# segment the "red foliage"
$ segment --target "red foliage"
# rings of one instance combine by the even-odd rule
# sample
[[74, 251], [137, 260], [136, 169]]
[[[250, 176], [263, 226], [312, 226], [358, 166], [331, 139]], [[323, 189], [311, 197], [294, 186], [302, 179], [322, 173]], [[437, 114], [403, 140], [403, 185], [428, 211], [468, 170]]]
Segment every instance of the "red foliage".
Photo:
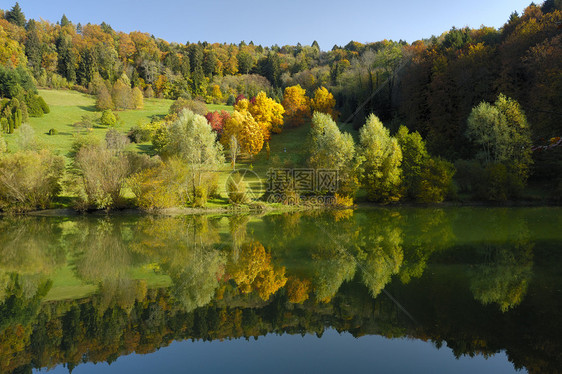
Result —
[[226, 122], [230, 117], [230, 114], [226, 111], [222, 110], [220, 113], [217, 111], [212, 112], [208, 112], [205, 116], [205, 117], [211, 126], [213, 131], [217, 132], [217, 133], [220, 137], [221, 133], [222, 135], [223, 127]]
[[234, 105], [238, 104], [239, 101], [246, 99], [246, 98], [243, 94], [239, 94], [236, 98], [235, 100], [235, 104]]

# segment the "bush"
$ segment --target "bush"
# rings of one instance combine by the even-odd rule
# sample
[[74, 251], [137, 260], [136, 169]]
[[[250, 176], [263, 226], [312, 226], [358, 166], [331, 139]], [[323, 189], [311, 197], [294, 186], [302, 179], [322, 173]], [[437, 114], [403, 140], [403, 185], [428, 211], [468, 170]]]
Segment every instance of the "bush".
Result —
[[39, 208], [47, 208], [60, 191], [60, 181], [63, 175], [65, 167], [64, 159], [62, 157], [53, 155], [50, 151], [45, 150], [38, 152], [20, 152], [0, 158], [0, 209], [6, 211], [14, 211], [19, 212], [28, 211]]
[[128, 158], [120, 156], [113, 151], [101, 146], [88, 146], [80, 148], [75, 157], [74, 164], [78, 178], [76, 179], [79, 183], [73, 187], [78, 188], [77, 195], [79, 196], [76, 207], [80, 210], [91, 208], [100, 209], [109, 209], [123, 206], [123, 199], [121, 193], [129, 173], [130, 167]]
[[233, 94], [230, 94], [226, 102], [226, 105], [233, 106], [235, 104], [236, 98]]
[[423, 167], [421, 177], [421, 184], [420, 189], [416, 197], [417, 200], [424, 203], [438, 203], [444, 201], [447, 196], [452, 193], [452, 179], [455, 172], [455, 168], [453, 164], [444, 160], [437, 158], [429, 158]]
[[504, 201], [510, 198], [514, 198], [520, 195], [524, 185], [517, 170], [504, 163], [491, 163], [483, 168], [478, 161], [456, 161], [457, 171], [456, 181], [460, 191], [471, 193], [473, 198], [481, 200], [496, 201]]
[[132, 143], [141, 143], [146, 142], [151, 140], [151, 131], [145, 127], [141, 124], [140, 125], [136, 125], [131, 128], [127, 135], [129, 139]]
[[48, 135], [57, 135], [58, 133], [58, 131], [56, 129], [52, 128], [48, 131]]
[[38, 99], [37, 99], [42, 109], [45, 114], [49, 114], [50, 113], [50, 109], [46, 102], [45, 101], [41, 96], [38, 96]]
[[230, 202], [234, 204], [242, 204], [246, 203], [250, 200], [247, 195], [247, 187], [246, 183], [243, 178], [239, 173], [234, 173], [236, 174], [231, 174], [227, 182], [227, 192]]
[[100, 119], [100, 124], [103, 126], [107, 126], [112, 127], [116, 125], [117, 124], [117, 120], [111, 109], [106, 109], [108, 110], [104, 110]]
[[171, 105], [169, 110], [169, 114], [179, 114], [182, 110], [187, 109], [191, 110], [193, 113], [202, 115], [204, 116], [207, 112], [207, 107], [205, 103], [201, 101], [197, 100], [191, 100], [185, 99], [180, 97]]
[[206, 205], [208, 196], [207, 190], [206, 186], [197, 186], [195, 190], [195, 195], [193, 203], [194, 208], [195, 207], [203, 207]]
[[86, 135], [76, 135], [71, 146], [71, 151], [69, 152], [69, 156], [74, 157], [82, 148], [91, 147], [97, 147], [101, 145], [100, 141], [97, 137], [92, 134]]
[[161, 209], [181, 206], [185, 205], [188, 199], [185, 181], [189, 172], [185, 163], [177, 159], [173, 158], [154, 167], [142, 171], [132, 176], [129, 182], [131, 188], [137, 199], [137, 203], [140, 208], [147, 210]]
[[113, 128], [107, 132], [105, 137], [106, 147], [111, 150], [118, 151], [122, 151], [129, 143], [129, 138], [117, 130]]
[[25, 103], [27, 107], [28, 111], [28, 115], [32, 117], [42, 117], [44, 114], [43, 108], [40, 101], [39, 100], [40, 96], [29, 93], [25, 95]]
[[1, 154], [7, 151], [7, 145], [2, 135], [2, 134], [0, 130], [0, 154]]

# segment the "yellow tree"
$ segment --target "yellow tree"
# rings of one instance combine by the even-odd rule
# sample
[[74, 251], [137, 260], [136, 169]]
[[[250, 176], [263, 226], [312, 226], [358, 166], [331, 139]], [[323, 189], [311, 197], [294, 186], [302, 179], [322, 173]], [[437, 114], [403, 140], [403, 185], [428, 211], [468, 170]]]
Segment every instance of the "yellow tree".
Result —
[[265, 92], [261, 91], [256, 97], [254, 102], [249, 105], [249, 111], [253, 117], [262, 129], [263, 136], [265, 141], [269, 142], [271, 136], [271, 132], [278, 133], [282, 132], [283, 120], [283, 114], [286, 112], [282, 105], [267, 97]]
[[221, 137], [221, 143], [226, 147], [231, 147], [231, 138], [234, 137], [241, 149], [252, 156], [260, 152], [263, 147], [264, 140], [262, 130], [259, 125], [248, 111], [241, 111], [235, 110], [233, 114], [226, 122], [223, 129], [223, 134]]
[[315, 91], [314, 96], [311, 103], [311, 108], [314, 113], [314, 111], [329, 114], [335, 121], [338, 113], [335, 108], [336, 101], [332, 94], [324, 87], [320, 87]]
[[253, 242], [242, 246], [240, 256], [237, 262], [230, 265], [228, 270], [230, 274], [235, 281], [242, 293], [249, 293], [255, 290], [263, 300], [267, 300], [276, 292], [286, 284], [287, 280], [284, 267], [274, 268], [271, 254], [267, 252], [261, 243], [257, 242]]
[[305, 120], [310, 117], [310, 100], [306, 96], [306, 90], [299, 85], [296, 85], [285, 88], [283, 101], [282, 104], [285, 110], [286, 122], [294, 126], [299, 126], [303, 124]]

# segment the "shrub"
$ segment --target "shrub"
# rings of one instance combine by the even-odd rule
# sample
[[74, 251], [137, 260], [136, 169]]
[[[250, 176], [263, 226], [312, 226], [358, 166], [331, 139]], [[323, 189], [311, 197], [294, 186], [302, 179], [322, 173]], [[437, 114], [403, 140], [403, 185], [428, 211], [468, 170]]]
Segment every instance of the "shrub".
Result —
[[191, 110], [195, 114], [203, 115], [204, 116], [207, 112], [207, 107], [205, 103], [201, 101], [195, 100], [191, 100], [185, 99], [180, 97], [172, 104], [169, 110], [169, 114], [179, 114], [182, 110], [187, 109]]
[[136, 197], [138, 206], [146, 210], [162, 209], [181, 206], [185, 205], [188, 199], [185, 182], [189, 171], [185, 163], [180, 160], [175, 158], [171, 158], [165, 163], [161, 163], [156, 166], [137, 173], [131, 177], [129, 183], [132, 190]]
[[41, 96], [37, 96], [37, 99], [42, 109], [44, 114], [46, 114], [50, 113], [50, 109], [46, 102], [45, 101]]
[[127, 158], [117, 156], [113, 151], [101, 146], [89, 146], [80, 148], [75, 157], [75, 166], [80, 178], [78, 188], [81, 188], [78, 208], [82, 209], [92, 207], [98, 209], [107, 209], [120, 206], [122, 202], [121, 192], [128, 174], [129, 167]]
[[70, 157], [74, 157], [82, 148], [89, 147], [96, 147], [101, 145], [100, 139], [92, 134], [86, 135], [75, 135], [69, 154]]
[[60, 181], [63, 175], [65, 166], [64, 161], [62, 157], [53, 155], [50, 151], [44, 150], [38, 152], [20, 152], [0, 158], [0, 210], [20, 212], [32, 210], [38, 208], [47, 208], [52, 201], [57, 195], [60, 190]]
[[116, 125], [117, 124], [117, 120], [111, 109], [106, 109], [108, 110], [104, 110], [100, 119], [100, 124], [103, 126], [107, 126], [111, 127]]
[[203, 207], [205, 206], [207, 202], [208, 194], [206, 186], [197, 186], [195, 190], [195, 194], [193, 204], [194, 207]]
[[118, 151], [122, 151], [129, 143], [129, 138], [117, 130], [113, 128], [107, 132], [105, 137], [106, 147], [111, 150]]
[[234, 105], [236, 101], [236, 97], [232, 94], [230, 94], [226, 102], [226, 105], [232, 106]]
[[36, 95], [32, 93], [27, 93], [25, 96], [25, 103], [27, 107], [28, 113], [29, 116], [34, 117], [42, 117], [44, 114], [44, 110], [42, 104], [42, 102], [46, 105], [40, 96]]
[[58, 131], [56, 129], [52, 128], [48, 131], [48, 135], [57, 135], [58, 133]]
[[247, 185], [243, 178], [239, 173], [235, 173], [230, 176], [227, 182], [227, 192], [230, 202], [234, 204], [243, 204], [249, 201], [247, 194]]
[[421, 185], [416, 197], [417, 200], [424, 203], [438, 203], [444, 201], [448, 194], [450, 194], [452, 190], [452, 179], [455, 172], [455, 168], [453, 164], [444, 160], [437, 158], [428, 158], [423, 167], [421, 177]]
[[0, 130], [0, 154], [1, 154], [7, 151], [7, 145], [5, 141], [3, 135], [2, 137], [2, 133]]

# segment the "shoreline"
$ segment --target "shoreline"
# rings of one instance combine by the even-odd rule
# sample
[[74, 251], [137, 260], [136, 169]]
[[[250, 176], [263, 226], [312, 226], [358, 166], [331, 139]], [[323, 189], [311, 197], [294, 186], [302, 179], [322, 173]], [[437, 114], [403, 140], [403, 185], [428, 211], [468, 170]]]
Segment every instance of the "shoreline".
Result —
[[116, 216], [131, 215], [154, 216], [183, 216], [216, 214], [221, 215], [238, 215], [242, 214], [261, 215], [280, 213], [287, 213], [320, 210], [327, 211], [368, 209], [415, 208], [431, 208], [472, 207], [506, 208], [527, 207], [560, 207], [562, 204], [548, 201], [524, 201], [489, 202], [481, 201], [448, 201], [440, 203], [432, 203], [426, 204], [410, 202], [405, 202], [385, 204], [366, 202], [361, 202], [348, 207], [343, 206], [323, 205], [310, 206], [304, 205], [295, 205], [273, 206], [265, 204], [255, 205], [247, 205], [204, 208], [184, 207], [169, 208], [149, 211], [138, 208], [131, 208], [108, 210], [77, 211], [71, 208], [53, 208], [23, 212], [0, 212], [0, 217], [21, 215], [22, 216], [53, 217], [98, 216]]

